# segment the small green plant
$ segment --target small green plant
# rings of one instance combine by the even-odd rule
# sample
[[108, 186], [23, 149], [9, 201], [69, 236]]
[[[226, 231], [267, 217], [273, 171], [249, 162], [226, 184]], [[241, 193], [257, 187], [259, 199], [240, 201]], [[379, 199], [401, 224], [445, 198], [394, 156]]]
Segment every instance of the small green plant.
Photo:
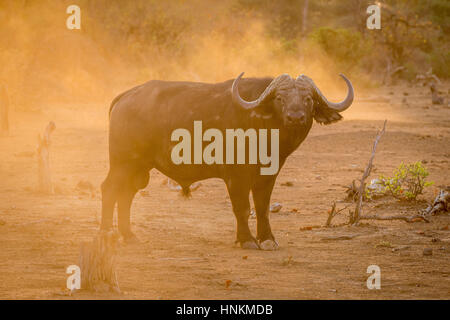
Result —
[[382, 247], [387, 248], [391, 248], [394, 246], [388, 241], [382, 241], [378, 243], [375, 246], [375, 248], [379, 248]]
[[418, 195], [422, 194], [425, 187], [431, 186], [434, 183], [426, 181], [426, 177], [430, 174], [420, 161], [412, 164], [405, 164], [402, 162], [398, 168], [394, 172], [392, 177], [381, 176], [379, 179], [385, 188], [385, 193], [387, 193], [398, 199], [411, 201], [416, 199]]

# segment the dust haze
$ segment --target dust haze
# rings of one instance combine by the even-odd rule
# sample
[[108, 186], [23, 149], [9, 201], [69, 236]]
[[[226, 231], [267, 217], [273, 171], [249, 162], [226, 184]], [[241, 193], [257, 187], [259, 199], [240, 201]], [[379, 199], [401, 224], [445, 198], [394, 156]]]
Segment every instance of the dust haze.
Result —
[[[382, 1], [382, 30], [366, 30], [368, 1], [285, 0], [279, 1], [247, 0], [208, 1], [204, 0], [136, 1], [84, 0], [0, 0], [0, 86], [0, 105], [9, 100], [9, 131], [0, 135], [0, 299], [408, 299], [448, 299], [450, 290], [448, 269], [450, 244], [448, 211], [434, 216], [427, 222], [384, 221], [368, 220], [358, 225], [348, 225], [347, 209], [333, 219], [333, 228], [323, 227], [334, 201], [341, 208], [355, 204], [346, 197], [346, 187], [361, 177], [370, 157], [374, 138], [387, 119], [387, 129], [378, 146], [371, 175], [368, 180], [391, 175], [400, 164], [421, 162], [429, 173], [427, 180], [434, 182], [414, 201], [403, 201], [389, 195], [365, 202], [365, 213], [372, 215], [414, 215], [431, 204], [441, 190], [448, 190], [450, 169], [449, 46], [449, 9], [445, 1]], [[236, 78], [243, 71], [246, 77], [277, 77], [285, 72], [294, 78], [301, 74], [310, 76], [330, 101], [340, 101], [345, 97], [346, 85], [337, 74], [344, 73], [355, 86], [355, 102], [343, 115], [344, 120], [329, 126], [314, 125], [304, 143], [289, 157], [276, 182], [271, 201], [281, 205], [280, 211], [270, 213], [272, 228], [281, 248], [273, 252], [242, 250], [234, 245], [236, 223], [225, 185], [218, 179], [203, 180], [190, 199], [184, 199], [163, 173], [152, 171], [149, 185], [137, 193], [131, 212], [132, 225], [140, 244], [119, 246], [116, 272], [122, 293], [81, 291], [73, 296], [66, 287], [66, 267], [78, 263], [81, 241], [91, 241], [99, 229], [101, 217], [101, 185], [108, 171], [108, 112], [111, 101], [122, 92], [152, 79], [189, 81], [214, 83]], [[50, 121], [56, 124], [49, 149], [52, 190], [48, 195], [39, 189], [39, 162], [37, 148]], [[381, 291], [366, 288], [367, 266], [378, 264], [383, 274]], [[73, 3], [81, 7], [81, 30], [68, 30], [66, 8]], [[433, 104], [430, 83], [436, 85], [443, 104]], [[256, 219], [249, 217], [250, 230], [256, 230]], [[409, 25], [391, 22], [397, 19], [409, 21]]]

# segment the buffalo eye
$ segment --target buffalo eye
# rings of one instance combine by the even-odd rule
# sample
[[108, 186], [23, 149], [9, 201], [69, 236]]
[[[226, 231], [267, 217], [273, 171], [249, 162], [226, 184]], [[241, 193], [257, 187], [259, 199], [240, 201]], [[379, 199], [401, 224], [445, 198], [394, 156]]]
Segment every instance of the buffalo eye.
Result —
[[305, 106], [309, 108], [312, 108], [313, 106], [313, 101], [311, 97], [309, 96], [308, 96], [304, 98], [304, 102], [303, 100]]

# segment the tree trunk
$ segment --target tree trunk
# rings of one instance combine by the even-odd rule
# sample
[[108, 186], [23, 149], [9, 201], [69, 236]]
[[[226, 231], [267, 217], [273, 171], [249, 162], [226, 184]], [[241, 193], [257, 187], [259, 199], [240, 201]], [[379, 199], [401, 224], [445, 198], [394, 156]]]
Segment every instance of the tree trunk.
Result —
[[356, 25], [357, 30], [364, 36], [366, 32], [367, 28], [366, 27], [366, 20], [367, 16], [365, 14], [365, 9], [363, 12], [362, 7], [362, 0], [355, 0], [354, 9], [355, 7], [354, 14], [354, 21]]
[[8, 135], [9, 133], [9, 98], [7, 90], [5, 86], [4, 85], [0, 85], [0, 134], [3, 135]]
[[45, 130], [44, 134], [42, 138], [38, 134], [38, 145], [37, 149], [38, 163], [38, 172], [39, 190], [44, 193], [50, 194], [53, 193], [53, 186], [51, 180], [51, 173], [49, 160], [49, 156], [50, 150], [49, 148], [51, 143], [50, 138], [51, 133], [55, 130], [56, 126], [55, 126], [54, 122], [50, 122], [47, 126]]
[[79, 263], [81, 274], [81, 289], [92, 290], [99, 292], [113, 291], [120, 294], [116, 271], [116, 255], [119, 242], [118, 241], [119, 237], [117, 232], [111, 231], [101, 231], [93, 240], [92, 242], [85, 242], [81, 244]]
[[307, 22], [308, 12], [308, 8], [309, 2], [308, 0], [304, 0], [303, 10], [302, 25], [302, 37], [305, 38], [306, 36]]

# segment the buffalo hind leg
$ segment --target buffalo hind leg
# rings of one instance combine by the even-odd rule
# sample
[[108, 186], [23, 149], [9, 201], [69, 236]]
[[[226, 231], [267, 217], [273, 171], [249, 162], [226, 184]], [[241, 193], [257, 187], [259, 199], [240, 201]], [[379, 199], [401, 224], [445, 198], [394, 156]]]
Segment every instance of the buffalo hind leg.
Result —
[[230, 198], [235, 216], [237, 221], [237, 235], [236, 242], [240, 243], [241, 248], [248, 249], [259, 249], [258, 243], [251, 233], [248, 224], [248, 220], [250, 213], [250, 206], [249, 199], [250, 187], [243, 185], [238, 181], [231, 181], [227, 183], [227, 187]]
[[131, 230], [131, 220], [130, 213], [132, 202], [137, 191], [146, 187], [148, 183], [149, 179], [149, 170], [133, 168], [135, 170], [128, 170], [127, 174], [123, 179], [117, 202], [118, 202], [118, 228], [120, 233], [123, 237], [125, 241], [130, 242], [136, 242], [137, 238]]
[[130, 189], [122, 190], [118, 198], [118, 228], [120, 233], [126, 242], [137, 242], [137, 238], [131, 230], [130, 214], [131, 206], [133, 200], [137, 190], [129, 188]]
[[102, 194], [102, 215], [101, 230], [109, 230], [113, 228], [113, 217], [115, 204], [118, 203], [118, 220], [119, 230], [123, 237], [127, 240], [135, 239], [134, 235], [131, 231], [130, 224], [130, 210], [132, 201], [137, 191], [143, 188], [148, 184], [149, 176], [149, 170], [137, 169], [141, 167], [136, 166], [111, 164], [111, 167], [107, 177], [101, 186]]
[[257, 222], [257, 239], [259, 240], [260, 248], [263, 250], [278, 250], [278, 243], [276, 242], [271, 230], [269, 219], [269, 208], [271, 195], [275, 181], [275, 178], [270, 178], [261, 178], [261, 181], [257, 181], [252, 190], [255, 207]]

